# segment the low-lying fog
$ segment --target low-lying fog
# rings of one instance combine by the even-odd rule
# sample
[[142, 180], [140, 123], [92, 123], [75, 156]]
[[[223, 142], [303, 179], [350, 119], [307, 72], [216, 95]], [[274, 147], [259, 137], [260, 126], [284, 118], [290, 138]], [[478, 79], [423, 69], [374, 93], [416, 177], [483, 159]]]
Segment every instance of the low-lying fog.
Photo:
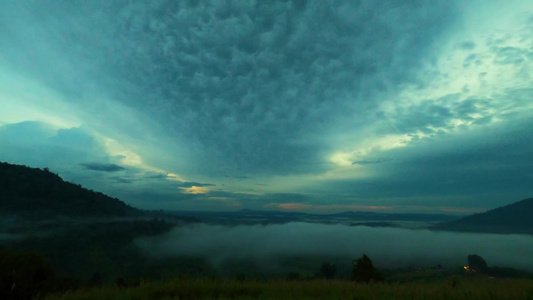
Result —
[[288, 224], [261, 226], [263, 225], [229, 227], [208, 225], [198, 225], [176, 228], [165, 235], [138, 239], [135, 244], [154, 257], [183, 256], [205, 256], [216, 265], [235, 259], [252, 259], [256, 261], [270, 260], [279, 256], [321, 256], [352, 259], [360, 257], [363, 253], [368, 255], [377, 267], [384, 268], [428, 267], [440, 264], [446, 268], [456, 268], [466, 264], [468, 254], [477, 254], [485, 258], [489, 266], [502, 266], [533, 271], [533, 236], [525, 235], [511, 235], [468, 233], [462, 233], [394, 228], [376, 228], [360, 226], [330, 225], [306, 223], [289, 223]]

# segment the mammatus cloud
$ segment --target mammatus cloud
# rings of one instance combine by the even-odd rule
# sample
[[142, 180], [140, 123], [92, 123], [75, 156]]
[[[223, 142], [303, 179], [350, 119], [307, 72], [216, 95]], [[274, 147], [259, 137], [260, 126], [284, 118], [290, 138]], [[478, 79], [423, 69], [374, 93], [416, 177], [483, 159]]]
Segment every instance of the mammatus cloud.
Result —
[[[87, 2], [60, 1], [51, 3], [7, 1], [0, 12], [0, 125], [0, 159], [38, 167], [57, 166], [60, 175], [144, 207], [152, 206], [178, 209], [255, 208], [270, 204], [319, 206], [448, 207], [455, 209], [487, 208], [529, 196], [527, 162], [531, 159], [526, 143], [532, 134], [523, 130], [533, 114], [531, 79], [533, 72], [531, 2], [517, 1], [504, 6], [484, 1], [416, 1], [383, 3], [374, 1], [272, 1], [267, 5], [261, 2], [207, 1], [180, 2], [160, 1], [153, 3], [99, 0]], [[95, 167], [80, 165], [94, 162], [105, 165]], [[517, 137], [508, 141], [504, 133]], [[493, 143], [495, 135], [503, 140]]]
[[[142, 114], [156, 115], [160, 126], [157, 136], [172, 136], [174, 141], [162, 142], [173, 149], [180, 148], [182, 159], [165, 160], [163, 155], [148, 158], [152, 163], [179, 166], [185, 173], [237, 176], [241, 174], [300, 174], [325, 170], [324, 155], [331, 149], [323, 135], [336, 131], [338, 126], [351, 127], [373, 120], [375, 111], [379, 104], [376, 97], [396, 90], [403, 84], [416, 84], [421, 79], [417, 71], [426, 60], [432, 60], [436, 37], [443, 33], [454, 18], [454, 5], [446, 1], [434, 1], [428, 6], [399, 3], [377, 4], [372, 1], [355, 2], [342, 1], [333, 5], [320, 2], [277, 1], [267, 4], [241, 2], [198, 2], [194, 5], [164, 1], [154, 4], [98, 1], [73, 5], [47, 4], [48, 17], [40, 17], [43, 6], [10, 3], [4, 31], [15, 39], [10, 42], [18, 47], [4, 49], [2, 54], [20, 65], [24, 61], [39, 62], [24, 67], [34, 74], [48, 74], [48, 84], [70, 95], [73, 106], [82, 105], [94, 115], [110, 116], [88, 103], [85, 98], [100, 98], [105, 95]], [[59, 66], [52, 62], [61, 60], [65, 62]], [[98, 94], [90, 93], [97, 87]]]
[[83, 164], [79, 164], [85, 168], [85, 169], [90, 170], [108, 172], [115, 172], [125, 170], [125, 168], [121, 166], [115, 164], [105, 163], [81, 163]]

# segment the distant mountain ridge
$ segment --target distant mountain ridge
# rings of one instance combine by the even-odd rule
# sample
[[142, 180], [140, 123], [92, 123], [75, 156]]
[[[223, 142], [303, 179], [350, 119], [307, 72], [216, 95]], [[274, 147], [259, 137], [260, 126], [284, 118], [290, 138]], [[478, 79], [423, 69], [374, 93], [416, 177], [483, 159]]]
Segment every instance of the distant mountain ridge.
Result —
[[533, 234], [533, 198], [529, 198], [505, 206], [493, 209], [483, 213], [474, 214], [457, 220], [452, 222], [440, 224], [436, 228], [440, 229], [458, 231], [486, 232], [503, 233], [526, 233]]
[[167, 213], [179, 216], [192, 216], [197, 218], [203, 222], [213, 224], [246, 224], [250, 225], [255, 224], [279, 224], [293, 222], [299, 222], [331, 224], [341, 224], [353, 226], [370, 226], [374, 227], [379, 226], [395, 227], [400, 226], [400, 222], [418, 222], [428, 224], [456, 220], [458, 217], [454, 215], [414, 213], [390, 213], [359, 211], [347, 211], [336, 213], [325, 213], [319, 214], [307, 212], [268, 210], [262, 210], [243, 209], [235, 211], [165, 211]]
[[114, 216], [121, 217], [142, 215], [142, 211], [132, 207], [117, 199], [82, 187], [81, 185], [65, 182], [62, 178], [46, 169], [40, 169], [0, 162], [0, 216], [13, 215], [36, 220], [60, 217], [107, 217]]

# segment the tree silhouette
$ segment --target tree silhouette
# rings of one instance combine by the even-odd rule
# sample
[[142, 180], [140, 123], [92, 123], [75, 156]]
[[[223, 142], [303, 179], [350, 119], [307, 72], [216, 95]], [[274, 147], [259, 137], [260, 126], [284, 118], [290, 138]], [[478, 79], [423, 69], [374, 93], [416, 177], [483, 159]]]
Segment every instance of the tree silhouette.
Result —
[[15, 300], [22, 299], [33, 299], [37, 294], [44, 295], [50, 288], [50, 284], [55, 276], [52, 269], [39, 254], [30, 251], [18, 252], [7, 249], [0, 251], [0, 299], [11, 299]]
[[363, 254], [361, 258], [353, 261], [352, 280], [355, 280], [357, 282], [375, 282], [384, 281], [383, 275], [376, 271], [371, 260], [367, 255]]
[[478, 255], [474, 254], [472, 255], [468, 255], [468, 262], [470, 269], [471, 270], [475, 272], [486, 273], [488, 270], [488, 266], [485, 260], [480, 256]]
[[100, 273], [96, 272], [98, 273], [94, 273], [90, 279], [88, 280], [87, 285], [92, 288], [93, 287], [101, 287], [103, 284], [103, 279]]
[[322, 264], [319, 270], [316, 275], [318, 277], [324, 278], [326, 279], [330, 279], [334, 278], [336, 271], [336, 267], [335, 265], [331, 263], [326, 262]]

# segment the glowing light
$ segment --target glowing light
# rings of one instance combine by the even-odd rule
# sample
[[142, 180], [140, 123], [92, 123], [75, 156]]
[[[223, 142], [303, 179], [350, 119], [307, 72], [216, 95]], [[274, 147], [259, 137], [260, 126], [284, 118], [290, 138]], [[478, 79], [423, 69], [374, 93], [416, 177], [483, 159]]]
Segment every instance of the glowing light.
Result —
[[174, 173], [167, 173], [166, 175], [166, 179], [170, 181], [174, 181], [185, 182], [185, 180], [180, 176]]
[[185, 188], [179, 188], [182, 190], [187, 194], [205, 194], [209, 192], [209, 188], [207, 187], [191, 186], [193, 187]]
[[352, 164], [352, 159], [350, 159], [351, 154], [349, 153], [336, 153], [331, 156], [330, 161], [335, 164], [341, 166], [351, 166]]
[[[365, 160], [365, 157], [373, 153], [389, 150], [406, 146], [413, 139], [413, 135], [401, 134], [403, 135], [391, 135], [393, 134], [364, 141], [360, 143], [360, 145], [355, 146], [352, 151], [341, 152], [337, 152], [330, 156], [329, 161], [339, 166], [345, 167], [352, 166], [354, 161], [360, 161]], [[418, 136], [423, 137], [424, 133], [419, 132]]]
[[117, 141], [113, 139], [105, 137], [102, 137], [104, 146], [109, 155], [113, 156], [117, 156], [121, 157], [121, 164], [132, 166], [144, 166], [143, 162], [140, 156], [128, 149]]

